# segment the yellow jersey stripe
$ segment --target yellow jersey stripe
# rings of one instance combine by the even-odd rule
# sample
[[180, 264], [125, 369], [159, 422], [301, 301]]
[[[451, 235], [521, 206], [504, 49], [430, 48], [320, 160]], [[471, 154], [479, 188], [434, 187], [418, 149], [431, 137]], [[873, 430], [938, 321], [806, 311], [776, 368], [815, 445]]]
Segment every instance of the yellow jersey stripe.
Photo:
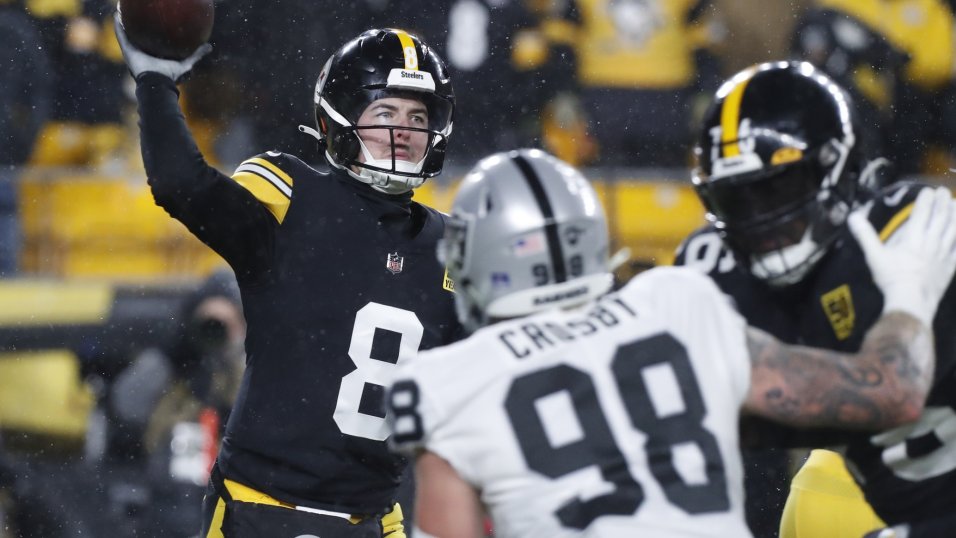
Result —
[[293, 185], [293, 179], [287, 174], [275, 165], [267, 160], [260, 158], [252, 158], [241, 163], [240, 167], [245, 163], [257, 164], [266, 168], [276, 175], [279, 178], [287, 185], [291, 188]]
[[295, 509], [294, 505], [277, 500], [267, 494], [254, 489], [237, 482], [228, 479], [224, 479], [224, 484], [230, 495], [235, 501], [281, 507], [291, 509]]
[[[224, 479], [224, 484], [229, 494], [235, 501], [280, 507], [294, 510], [298, 509], [295, 505], [278, 500], [265, 493], [229, 479]], [[364, 520], [359, 516], [351, 516], [349, 519], [350, 523], [356, 524]], [[401, 521], [402, 513], [398, 503], [393, 506], [398, 509], [397, 515]], [[386, 522], [387, 516], [382, 518], [383, 523]]]
[[43, 326], [53, 324], [88, 324], [105, 322], [114, 302], [114, 291], [111, 286], [104, 284], [65, 284], [53, 286], [48, 283], [15, 282], [0, 283], [0, 326]]
[[721, 109], [721, 144], [724, 157], [736, 156], [740, 154], [740, 150], [738, 142], [738, 129], [740, 121], [740, 107], [745, 90], [755, 71], [749, 73], [740, 81], [736, 85], [727, 96]]
[[414, 43], [408, 33], [402, 30], [394, 30], [399, 39], [404, 52], [405, 66], [405, 70], [418, 70], [418, 59], [417, 50]]
[[237, 172], [232, 178], [244, 188], [254, 195], [273, 215], [279, 223], [282, 223], [287, 212], [290, 202], [289, 196], [279, 190], [274, 183], [256, 173], [242, 171], [244, 172]]
[[245, 162], [236, 169], [234, 175], [241, 173], [251, 173], [259, 176], [270, 183], [285, 196], [291, 198], [292, 192], [292, 188], [281, 178], [275, 174], [269, 169], [258, 164], [249, 162]]
[[880, 232], [879, 236], [881, 240], [885, 242], [901, 225], [911, 214], [914, 206], [915, 202], [909, 204], [892, 217]]

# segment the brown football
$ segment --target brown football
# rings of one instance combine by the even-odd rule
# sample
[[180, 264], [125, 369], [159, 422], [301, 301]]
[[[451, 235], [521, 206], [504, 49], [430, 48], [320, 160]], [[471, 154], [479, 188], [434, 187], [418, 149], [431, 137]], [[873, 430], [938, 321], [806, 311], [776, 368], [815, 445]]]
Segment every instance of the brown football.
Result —
[[179, 60], [184, 59], [190, 55], [200, 46], [208, 41], [212, 31], [214, 19], [214, 0], [119, 0], [119, 7], [123, 26], [131, 43], [144, 52], [157, 57]]

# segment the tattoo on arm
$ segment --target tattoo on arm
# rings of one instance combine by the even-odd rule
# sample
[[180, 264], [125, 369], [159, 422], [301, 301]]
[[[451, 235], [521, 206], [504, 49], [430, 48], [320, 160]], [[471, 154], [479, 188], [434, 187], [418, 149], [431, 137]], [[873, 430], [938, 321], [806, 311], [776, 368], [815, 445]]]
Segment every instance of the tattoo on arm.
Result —
[[932, 335], [929, 329], [910, 316], [902, 313], [891, 313], [882, 317], [866, 335], [861, 350], [855, 354], [784, 344], [771, 335], [752, 327], [748, 328], [747, 340], [752, 366], [752, 380], [745, 410], [793, 426], [835, 427], [874, 430], [892, 427], [914, 420], [919, 416], [932, 380], [935, 360]]

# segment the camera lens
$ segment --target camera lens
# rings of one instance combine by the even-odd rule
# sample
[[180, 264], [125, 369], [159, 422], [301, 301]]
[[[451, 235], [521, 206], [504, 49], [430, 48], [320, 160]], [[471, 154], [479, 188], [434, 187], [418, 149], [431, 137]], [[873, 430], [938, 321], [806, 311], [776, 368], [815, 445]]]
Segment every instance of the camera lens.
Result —
[[206, 319], [195, 320], [193, 328], [193, 334], [197, 344], [204, 349], [212, 349], [222, 347], [227, 342], [227, 328], [220, 320], [212, 318], [204, 318]]

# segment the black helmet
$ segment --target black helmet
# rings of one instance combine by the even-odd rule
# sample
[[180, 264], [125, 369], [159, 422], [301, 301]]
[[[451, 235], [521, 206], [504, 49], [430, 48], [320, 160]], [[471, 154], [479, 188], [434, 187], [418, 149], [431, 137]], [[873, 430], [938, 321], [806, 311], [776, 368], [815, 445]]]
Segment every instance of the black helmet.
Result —
[[698, 163], [693, 179], [696, 190], [708, 212], [707, 216], [727, 244], [757, 277], [776, 287], [800, 281], [823, 255], [835, 239], [857, 196], [857, 185], [863, 162], [857, 147], [852, 106], [846, 92], [820, 71], [807, 62], [777, 62], [757, 65], [736, 74], [719, 89], [705, 117], [696, 152]]
[[[448, 137], [452, 129], [455, 98], [445, 64], [432, 49], [415, 36], [398, 29], [373, 29], [365, 32], [345, 44], [328, 59], [319, 76], [314, 92], [315, 113], [320, 143], [324, 144], [327, 157], [331, 164], [345, 170], [358, 179], [387, 192], [401, 192], [421, 185], [425, 179], [439, 174], [443, 165]], [[357, 134], [363, 127], [357, 125], [358, 118], [371, 102], [388, 97], [404, 97], [421, 101], [428, 111], [428, 125], [423, 128], [375, 125], [376, 129], [387, 129], [394, 149], [395, 131], [422, 131], [428, 134], [427, 150], [419, 163], [406, 163], [392, 158], [373, 161]], [[366, 152], [366, 163], [358, 160], [360, 152]]]

